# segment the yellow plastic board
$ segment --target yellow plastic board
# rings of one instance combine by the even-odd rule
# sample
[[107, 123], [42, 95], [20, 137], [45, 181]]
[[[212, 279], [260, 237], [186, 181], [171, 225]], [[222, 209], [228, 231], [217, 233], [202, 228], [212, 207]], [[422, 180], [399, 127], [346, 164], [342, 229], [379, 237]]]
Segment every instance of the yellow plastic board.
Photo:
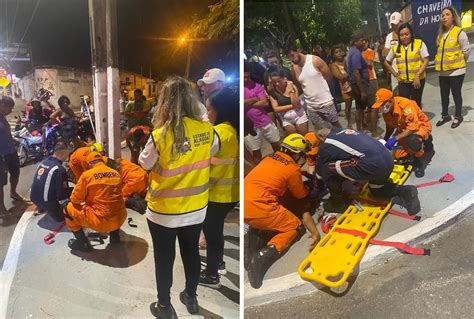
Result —
[[[323, 238], [299, 266], [298, 272], [302, 279], [309, 281], [315, 281], [331, 288], [336, 288], [342, 285], [348, 278], [355, 266], [359, 263], [363, 256], [367, 247], [369, 240], [377, 233], [383, 218], [391, 206], [391, 202], [383, 202], [371, 196], [369, 192], [368, 185], [365, 185], [359, 195], [358, 200], [362, 205], [358, 208], [351, 204], [344, 213], [338, 218], [333, 227]], [[402, 185], [408, 177], [412, 169], [412, 166], [395, 165], [390, 177], [394, 183]], [[368, 234], [364, 239], [354, 235], [336, 232], [335, 228], [341, 228], [355, 230]], [[371, 201], [366, 203], [364, 199]]]

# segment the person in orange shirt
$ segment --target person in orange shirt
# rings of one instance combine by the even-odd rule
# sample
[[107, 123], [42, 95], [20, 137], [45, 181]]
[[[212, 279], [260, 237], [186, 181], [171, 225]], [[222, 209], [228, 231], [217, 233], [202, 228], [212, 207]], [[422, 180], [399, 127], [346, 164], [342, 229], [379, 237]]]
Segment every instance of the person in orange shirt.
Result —
[[[369, 47], [369, 40], [364, 38], [364, 50], [362, 51], [362, 55], [367, 64], [369, 79], [368, 105], [373, 105], [375, 101], [375, 94], [378, 88], [378, 83], [374, 65], [375, 54], [374, 50]], [[370, 121], [371, 126], [370, 129], [374, 137], [376, 133], [375, 133], [377, 121], [378, 116], [376, 112], [372, 112], [370, 116], [371, 116]]]
[[110, 232], [110, 244], [120, 243], [119, 230], [126, 218], [127, 213], [122, 195], [122, 183], [120, 175], [118, 172], [106, 166], [102, 155], [96, 152], [91, 152], [86, 156], [86, 161], [89, 165], [90, 169], [83, 173], [79, 179], [70, 197], [70, 202], [67, 206], [65, 219], [67, 227], [73, 232], [75, 239], [70, 239], [68, 245], [72, 250], [87, 251], [93, 249], [83, 231], [84, 227], [93, 229], [98, 232]]
[[248, 269], [249, 279], [252, 287], [259, 288], [262, 284], [263, 278], [267, 270], [296, 239], [298, 235], [304, 233], [304, 228], [300, 219], [302, 218], [305, 225], [311, 234], [311, 247], [315, 246], [320, 238], [316, 225], [309, 212], [309, 202], [306, 198], [309, 192], [309, 188], [303, 184], [302, 176], [298, 162], [305, 159], [305, 153], [311, 147], [301, 134], [293, 133], [284, 139], [280, 150], [265, 158], [245, 177], [244, 199], [245, 203], [244, 219], [252, 230], [247, 235], [254, 235], [255, 231], [276, 233], [266, 244], [262, 249], [253, 252], [252, 239], [249, 238], [249, 249], [247, 253], [249, 258]]
[[315, 169], [316, 165], [317, 155], [319, 151], [319, 140], [314, 132], [308, 132], [304, 137], [310, 144], [311, 148], [306, 154], [306, 161], [308, 169], [308, 174], [313, 175], [315, 175]]
[[131, 154], [131, 162], [138, 165], [138, 160], [139, 154], [144, 147], [151, 133], [150, 127], [142, 125], [138, 125], [133, 127], [132, 127], [126, 136], [126, 141], [127, 145], [130, 150]]
[[144, 200], [148, 186], [148, 175], [146, 171], [138, 165], [124, 159], [113, 160], [104, 156], [104, 160], [109, 167], [119, 172], [122, 179], [122, 194], [125, 202], [125, 206], [138, 212], [143, 215], [146, 210], [146, 201]]
[[[403, 150], [398, 150], [394, 153], [396, 158], [403, 159], [413, 157], [413, 164], [416, 177], [424, 177], [424, 166], [421, 159], [425, 152], [429, 152], [433, 151], [433, 139], [431, 134], [432, 128], [428, 118], [418, 106], [415, 101], [399, 96], [394, 97], [391, 91], [382, 87], [376, 94], [376, 101], [372, 108], [375, 109], [381, 109], [386, 126], [385, 140], [387, 141], [385, 145], [391, 151], [397, 143], [403, 147]], [[395, 129], [397, 134], [392, 136]]]
[[68, 164], [69, 169], [73, 172], [74, 178], [73, 183], [77, 183], [82, 173], [89, 169], [86, 159], [88, 154], [93, 151], [98, 152], [102, 154], [104, 153], [103, 148], [99, 143], [92, 144], [94, 145], [81, 147], [74, 150], [69, 157]]

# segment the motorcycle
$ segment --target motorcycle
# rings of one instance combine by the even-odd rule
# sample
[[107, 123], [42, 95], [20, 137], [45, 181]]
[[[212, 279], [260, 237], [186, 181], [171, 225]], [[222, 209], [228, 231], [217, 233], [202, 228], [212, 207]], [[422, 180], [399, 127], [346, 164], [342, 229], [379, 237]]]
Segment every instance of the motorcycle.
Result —
[[22, 121], [21, 117], [17, 117], [17, 125], [15, 125], [15, 131], [13, 136], [17, 143], [17, 152], [20, 162], [20, 166], [24, 166], [29, 160], [39, 160], [45, 155], [52, 155], [54, 151], [54, 147], [59, 137], [58, 129], [58, 125], [52, 125], [45, 128], [45, 141], [43, 145], [43, 135], [37, 130], [30, 132]]

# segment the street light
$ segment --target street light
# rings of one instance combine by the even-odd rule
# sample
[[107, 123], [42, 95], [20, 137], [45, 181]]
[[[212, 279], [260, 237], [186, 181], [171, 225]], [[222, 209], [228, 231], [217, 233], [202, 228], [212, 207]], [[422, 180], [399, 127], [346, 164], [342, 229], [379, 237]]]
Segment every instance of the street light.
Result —
[[388, 12], [385, 13], [386, 16], [389, 30], [391, 29], [390, 21], [389, 16], [390, 18], [390, 13]]

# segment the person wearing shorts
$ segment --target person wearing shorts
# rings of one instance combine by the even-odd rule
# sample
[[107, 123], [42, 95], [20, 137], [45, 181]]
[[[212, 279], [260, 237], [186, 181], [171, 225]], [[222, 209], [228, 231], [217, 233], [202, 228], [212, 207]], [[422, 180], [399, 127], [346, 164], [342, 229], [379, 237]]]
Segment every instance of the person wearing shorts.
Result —
[[332, 126], [341, 127], [338, 119], [338, 115], [335, 106], [333, 97], [331, 94], [328, 83], [332, 79], [332, 75], [327, 64], [322, 59], [317, 56], [301, 54], [301, 50], [292, 45], [286, 48], [286, 53], [288, 57], [292, 62], [292, 70], [294, 77], [300, 83], [303, 90], [307, 116], [315, 128], [319, 127], [325, 123], [331, 124]]
[[280, 146], [280, 135], [278, 129], [264, 109], [268, 104], [268, 98], [264, 89], [263, 86], [255, 82], [251, 79], [249, 63], [244, 63], [244, 111], [245, 116], [252, 121], [254, 130], [257, 135], [249, 135], [245, 137], [245, 146], [251, 151], [254, 158], [254, 163], [258, 163], [262, 158], [261, 149], [263, 145], [263, 139], [270, 143], [274, 151], [278, 150]]
[[361, 32], [357, 31], [352, 36], [352, 46], [347, 55], [347, 70], [348, 70], [356, 106], [356, 126], [358, 131], [362, 131], [366, 125], [364, 117], [364, 112], [368, 105], [369, 79], [367, 64], [361, 53], [365, 44], [365, 35]]
[[277, 66], [272, 66], [269, 70], [269, 74], [272, 85], [272, 89], [268, 92], [272, 108], [278, 115], [281, 121], [282, 126], [287, 134], [298, 133], [304, 136], [308, 131], [308, 120], [298, 95], [298, 89], [293, 83], [286, 78], [283, 72], [283, 69]]
[[0, 99], [0, 141], [2, 141], [0, 144], [0, 215], [4, 215], [8, 213], [4, 203], [4, 187], [8, 182], [8, 173], [10, 176], [10, 197], [14, 200], [25, 200], [17, 193], [16, 188], [19, 180], [20, 170], [20, 165], [18, 156], [15, 147], [15, 143], [11, 135], [11, 129], [6, 117], [7, 115], [11, 113], [15, 104], [13, 99], [3, 95]]

